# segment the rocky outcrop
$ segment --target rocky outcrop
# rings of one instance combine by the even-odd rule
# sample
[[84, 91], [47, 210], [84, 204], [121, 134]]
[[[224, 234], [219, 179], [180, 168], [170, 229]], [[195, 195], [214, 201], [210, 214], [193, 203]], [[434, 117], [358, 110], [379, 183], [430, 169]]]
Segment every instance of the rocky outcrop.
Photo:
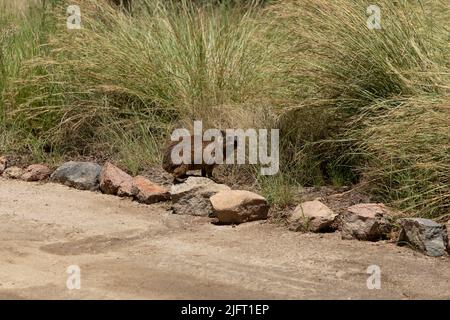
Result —
[[120, 169], [107, 161], [102, 168], [99, 179], [99, 187], [102, 192], [106, 194], [116, 195], [123, 196], [132, 196], [132, 188], [133, 178], [125, 172]]
[[19, 179], [22, 175], [24, 173], [23, 169], [20, 168], [15, 166], [11, 166], [13, 167], [9, 167], [4, 170], [2, 175], [4, 178], [15, 179]]
[[385, 239], [392, 230], [392, 226], [388, 219], [391, 214], [390, 210], [384, 204], [368, 203], [363, 204], [359, 204], [349, 207], [345, 213], [340, 216], [340, 227], [343, 240], [344, 239], [354, 239], [370, 241], [377, 241], [381, 239]]
[[210, 198], [213, 209], [213, 216], [216, 217], [221, 224], [238, 224], [251, 221], [268, 219], [267, 218], [269, 206], [265, 198], [253, 192], [242, 190], [228, 190], [226, 191], [221, 191]]
[[317, 232], [330, 231], [337, 215], [329, 208], [321, 202], [317, 200], [305, 202], [297, 206], [289, 219], [289, 229], [295, 231], [308, 231]]
[[97, 190], [99, 183], [99, 177], [101, 170], [101, 166], [95, 163], [89, 162], [77, 162], [71, 161], [66, 163], [65, 163], [56, 169], [53, 173], [50, 178], [51, 181], [60, 183], [77, 189], [84, 190]]
[[136, 176], [132, 181], [131, 193], [135, 198], [138, 202], [146, 204], [152, 204], [157, 202], [169, 200], [170, 196], [169, 190], [154, 183], [142, 176]]
[[449, 250], [448, 243], [448, 237], [446, 227], [445, 225], [437, 223], [432, 220], [420, 218], [406, 218], [398, 220], [402, 228], [399, 236], [398, 243], [400, 245], [410, 244], [411, 246], [427, 255], [436, 257], [444, 255]]
[[208, 216], [212, 214], [212, 206], [210, 201], [210, 197], [221, 191], [231, 190], [228, 186], [216, 183], [210, 179], [202, 177], [189, 177], [184, 183], [173, 185], [170, 192], [172, 199], [172, 209], [175, 214], [185, 214], [199, 216]]
[[21, 176], [21, 180], [28, 181], [41, 181], [45, 180], [49, 178], [52, 172], [47, 166], [40, 164], [35, 164], [28, 166], [25, 170], [25, 171]]

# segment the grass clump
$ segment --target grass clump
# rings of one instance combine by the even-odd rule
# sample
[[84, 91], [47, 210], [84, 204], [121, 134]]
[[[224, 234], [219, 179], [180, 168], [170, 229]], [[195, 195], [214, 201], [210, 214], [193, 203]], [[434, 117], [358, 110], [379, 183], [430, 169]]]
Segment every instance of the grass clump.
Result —
[[299, 104], [282, 110], [281, 126], [291, 130], [284, 130], [287, 152], [282, 152], [296, 177], [302, 183], [315, 184], [333, 181], [339, 184], [361, 181], [373, 195], [415, 215], [435, 217], [447, 213], [450, 202], [448, 174], [450, 118], [448, 112], [449, 99], [448, 28], [445, 21], [450, 11], [444, 1], [378, 1], [382, 16], [382, 30], [368, 30], [365, 1], [279, 1], [273, 9], [275, 20], [279, 22], [279, 33], [286, 34], [279, 46], [285, 49], [280, 57], [287, 81], [288, 95]]
[[[84, 147], [93, 141], [103, 131], [109, 131], [110, 124], [103, 126], [105, 117], [113, 122], [112, 128], [119, 127], [133, 135], [134, 130], [150, 137], [159, 137], [167, 133], [171, 127], [181, 123], [189, 123], [196, 119], [202, 119], [205, 125], [226, 125], [235, 109], [241, 113], [245, 111], [234, 107], [244, 102], [249, 103], [261, 89], [258, 85], [259, 75], [255, 62], [260, 58], [251, 45], [251, 36], [256, 27], [252, 22], [251, 12], [240, 13], [225, 6], [205, 6], [200, 9], [184, 1], [179, 5], [164, 1], [146, 1], [144, 7], [133, 16], [118, 12], [102, 1], [86, 0], [79, 3], [84, 10], [82, 16], [83, 30], [69, 32], [60, 25], [57, 32], [50, 42], [51, 50], [48, 56], [36, 58], [23, 68], [24, 79], [17, 89], [24, 98], [16, 102], [17, 106], [12, 115], [23, 121], [29, 128], [62, 148]], [[25, 78], [25, 74], [34, 74], [37, 69], [43, 70], [45, 74]]]
[[[45, 144], [44, 140], [36, 136], [33, 131], [22, 126], [20, 122], [9, 116], [17, 111], [18, 103], [23, 97], [18, 89], [25, 77], [38, 77], [41, 72], [37, 68], [33, 74], [23, 74], [22, 69], [27, 63], [37, 57], [44, 56], [48, 53], [47, 44], [50, 36], [54, 30], [53, 18], [50, 13], [51, 7], [56, 5], [56, 1], [47, 1], [46, 7], [40, 1], [18, 1], [0, 0], [0, 153], [11, 152], [20, 154], [28, 153], [38, 160], [49, 160], [52, 156], [44, 156], [43, 148]], [[36, 92], [29, 92], [28, 95], [32, 96]]]
[[449, 120], [448, 5], [442, 0], [379, 0], [382, 30], [368, 30], [367, 1], [323, 0], [226, 1], [144, 0], [136, 4], [131, 13], [112, 7], [102, 0], [81, 0], [69, 2], [80, 6], [82, 13], [82, 30], [67, 30], [65, 13], [68, 2], [61, 0], [42, 6], [42, 2], [15, 12], [10, 8], [0, 12], [0, 27], [4, 31], [15, 25], [19, 31], [1, 38], [0, 117], [0, 152], [19, 149], [41, 159], [71, 154], [90, 155], [97, 153], [120, 163], [135, 174], [160, 161], [161, 147], [174, 127], [191, 127], [194, 120], [203, 120], [204, 128], [280, 128], [280, 174], [272, 177], [259, 177], [256, 170], [231, 170], [239, 173], [248, 172], [272, 204], [284, 207], [294, 201], [296, 185], [359, 184], [379, 200], [387, 202], [414, 215], [438, 218], [447, 215], [450, 206], [449, 157]]
[[358, 135], [358, 148], [366, 160], [359, 169], [370, 192], [382, 200], [387, 201], [411, 214], [426, 217], [436, 217], [449, 213], [450, 206], [450, 105], [448, 100], [433, 96], [415, 96], [404, 100], [385, 101], [366, 107], [367, 111], [375, 114], [363, 120], [364, 128], [353, 133]]

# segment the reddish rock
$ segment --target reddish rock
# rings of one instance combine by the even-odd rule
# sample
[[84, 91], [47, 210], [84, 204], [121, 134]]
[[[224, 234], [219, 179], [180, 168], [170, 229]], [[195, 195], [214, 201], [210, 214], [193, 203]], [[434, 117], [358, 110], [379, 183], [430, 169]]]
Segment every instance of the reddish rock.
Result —
[[161, 201], [170, 200], [170, 194], [169, 190], [156, 184], [155, 184], [146, 178], [142, 176], [137, 176], [133, 178], [131, 191], [136, 200], [141, 203], [150, 204], [155, 203]]
[[393, 213], [383, 204], [379, 203], [364, 203], [351, 206], [347, 210], [347, 212], [342, 215], [340, 220], [341, 224], [342, 239], [354, 239], [370, 241], [377, 241], [386, 238], [392, 229], [392, 226], [388, 219]]
[[123, 196], [132, 196], [132, 184], [133, 178], [129, 175], [117, 167], [107, 161], [103, 167], [101, 171], [99, 179], [100, 183], [100, 189], [103, 193], [108, 194]]
[[40, 164], [35, 164], [27, 167], [21, 177], [22, 180], [27, 181], [40, 181], [48, 179], [52, 172], [47, 166]]
[[229, 190], [219, 192], [210, 198], [214, 213], [214, 217], [218, 219], [219, 223], [228, 224], [237, 224], [251, 221], [267, 219], [269, 208], [269, 206], [265, 198], [255, 193], [243, 190]]
[[131, 183], [125, 183], [119, 187], [119, 188], [117, 191], [117, 195], [120, 197], [131, 197], [133, 196], [132, 185], [132, 180]]

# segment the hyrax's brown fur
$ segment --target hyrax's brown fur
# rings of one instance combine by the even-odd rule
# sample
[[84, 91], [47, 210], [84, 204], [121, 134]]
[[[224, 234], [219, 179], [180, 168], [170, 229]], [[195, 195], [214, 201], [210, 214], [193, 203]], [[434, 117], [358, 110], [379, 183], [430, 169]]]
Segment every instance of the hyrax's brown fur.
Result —
[[[213, 171], [217, 164], [207, 164], [203, 162], [204, 160], [202, 156], [202, 163], [198, 164], [194, 164], [194, 136], [191, 136], [191, 156], [192, 164], [174, 164], [171, 156], [173, 148], [180, 142], [176, 141], [170, 143], [167, 147], [164, 154], [162, 167], [166, 171], [174, 176], [175, 181], [179, 180], [178, 179], [186, 177], [187, 171], [197, 170], [201, 170], [201, 175], [204, 177], [213, 177]], [[227, 147], [226, 137], [224, 132], [222, 132], [223, 140], [223, 150], [224, 160], [226, 159], [227, 153], [226, 151]], [[202, 141], [202, 155], [204, 149], [213, 142], [207, 141]], [[233, 147], [236, 148], [237, 144], [237, 140], [235, 138]], [[180, 152], [180, 156], [184, 156], [182, 152]]]

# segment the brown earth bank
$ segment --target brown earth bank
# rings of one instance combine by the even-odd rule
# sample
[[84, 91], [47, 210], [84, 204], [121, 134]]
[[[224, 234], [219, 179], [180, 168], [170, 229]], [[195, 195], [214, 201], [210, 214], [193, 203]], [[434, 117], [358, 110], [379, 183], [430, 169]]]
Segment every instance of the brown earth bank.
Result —
[[[266, 222], [252, 222], [233, 227], [212, 225], [207, 218], [171, 214], [168, 204], [144, 205], [129, 200], [93, 192], [75, 190], [62, 185], [30, 183], [0, 179], [0, 299], [7, 299], [373, 299], [450, 299], [450, 261], [449, 257], [431, 258], [404, 247], [385, 242], [341, 241], [339, 233], [321, 234], [292, 233], [281, 226]], [[377, 264], [381, 269], [381, 289], [369, 290], [366, 283], [369, 276], [366, 268]], [[79, 266], [81, 271], [81, 289], [69, 290], [66, 285], [68, 277], [67, 268], [73, 265]]]

